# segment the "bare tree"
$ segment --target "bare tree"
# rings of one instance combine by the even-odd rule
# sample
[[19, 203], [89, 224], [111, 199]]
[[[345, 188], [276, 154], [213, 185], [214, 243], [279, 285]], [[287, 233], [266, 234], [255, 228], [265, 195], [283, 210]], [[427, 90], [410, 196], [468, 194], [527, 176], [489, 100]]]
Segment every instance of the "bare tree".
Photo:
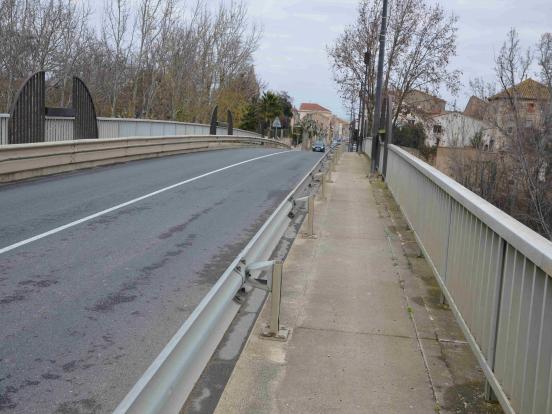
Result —
[[[549, 110], [550, 103], [542, 108], [543, 114], [536, 119], [541, 125], [533, 125], [530, 129], [524, 123], [524, 110], [517, 85], [526, 78], [533, 58], [530, 48], [524, 51], [520, 47], [519, 37], [515, 29], [511, 28], [496, 60], [496, 71], [497, 77], [507, 97], [507, 112], [498, 114], [498, 121], [501, 126], [510, 121], [512, 126], [507, 143], [506, 149], [513, 162], [517, 175], [517, 180], [522, 190], [527, 194], [528, 202], [528, 207], [526, 215], [518, 211], [519, 216], [524, 216], [525, 220], [533, 223], [547, 238], [552, 239], [552, 214], [551, 179], [547, 172], [552, 160], [550, 154], [551, 144], [550, 131], [546, 124], [546, 114]], [[544, 57], [539, 64], [544, 74], [550, 69], [547, 65], [547, 47], [546, 36], [542, 36], [545, 41], [540, 44], [544, 50]]]
[[110, 110], [111, 116], [115, 116], [120, 91], [124, 84], [131, 55], [134, 32], [134, 26], [131, 20], [129, 0], [116, 0], [114, 1], [106, 0], [104, 4], [104, 16], [101, 37], [104, 48], [108, 51], [112, 76], [109, 92]]
[[[388, 89], [395, 94], [395, 108], [394, 123], [402, 110], [404, 98], [411, 90], [416, 89], [436, 91], [440, 86], [445, 86], [454, 93], [458, 89], [459, 72], [448, 69], [450, 58], [456, 54], [456, 44], [457, 18], [453, 15], [447, 15], [439, 5], [431, 5], [425, 0], [391, 0], [390, 7], [385, 65], [384, 95]], [[347, 27], [334, 43], [328, 47], [328, 54], [332, 63], [335, 81], [344, 100], [349, 101], [360, 84], [364, 73], [363, 55], [366, 50], [371, 51], [371, 56], [375, 57], [377, 53], [378, 26], [381, 19], [381, 0], [360, 0], [357, 19], [355, 23]], [[367, 111], [370, 118], [373, 106], [375, 83], [375, 59], [371, 60], [368, 70], [368, 81], [367, 88], [368, 94]]]
[[62, 107], [67, 104], [70, 89], [68, 80], [72, 74], [82, 77], [87, 83], [95, 99], [98, 113], [113, 116], [134, 116], [195, 121], [207, 121], [212, 107], [218, 103], [222, 110], [232, 109], [237, 124], [248, 103], [259, 96], [262, 85], [255, 72], [253, 57], [261, 32], [255, 25], [249, 24], [245, 5], [241, 2], [222, 3], [215, 8], [200, 0], [190, 5], [177, 0], [140, 0], [135, 8], [130, 0], [105, 1], [101, 27], [98, 33], [89, 23], [89, 10], [73, 0], [0, 0], [0, 104], [7, 111], [18, 87], [25, 77], [38, 69], [47, 71], [48, 98]]

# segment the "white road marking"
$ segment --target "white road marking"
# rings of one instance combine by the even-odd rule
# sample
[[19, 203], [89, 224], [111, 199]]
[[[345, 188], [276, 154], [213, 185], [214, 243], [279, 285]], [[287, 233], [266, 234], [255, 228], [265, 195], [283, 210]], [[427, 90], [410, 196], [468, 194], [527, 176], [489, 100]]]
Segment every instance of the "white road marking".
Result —
[[0, 254], [8, 252], [17, 248], [57, 233], [80, 224], [135, 203], [154, 196], [164, 192], [205, 177], [218, 173], [225, 170], [251, 162], [261, 159], [290, 152], [291, 151], [283, 151], [279, 152], [253, 158], [211, 171], [183, 181], [179, 182], [125, 202], [106, 209], [69, 223], [32, 237], [7, 246], [0, 249]]

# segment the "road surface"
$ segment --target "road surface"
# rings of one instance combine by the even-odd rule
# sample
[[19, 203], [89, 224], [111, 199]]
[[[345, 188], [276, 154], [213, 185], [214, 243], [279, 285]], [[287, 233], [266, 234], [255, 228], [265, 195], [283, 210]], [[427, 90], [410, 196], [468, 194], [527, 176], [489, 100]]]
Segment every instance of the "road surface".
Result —
[[0, 187], [0, 413], [82, 413], [111, 412], [134, 384], [229, 264], [273, 210], [319, 158], [319, 153], [258, 149], [234, 149], [176, 156], [140, 161], [49, 177]]

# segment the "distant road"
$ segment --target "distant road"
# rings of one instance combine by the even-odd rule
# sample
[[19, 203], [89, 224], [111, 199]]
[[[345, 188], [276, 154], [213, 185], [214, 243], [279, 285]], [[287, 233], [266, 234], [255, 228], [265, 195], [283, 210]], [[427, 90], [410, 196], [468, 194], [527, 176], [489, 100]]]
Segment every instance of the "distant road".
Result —
[[0, 413], [96, 413], [111, 412], [149, 365], [229, 264], [277, 205], [321, 156], [311, 152], [252, 149], [235, 149], [167, 157], [87, 170], [8, 185], [0, 186]]

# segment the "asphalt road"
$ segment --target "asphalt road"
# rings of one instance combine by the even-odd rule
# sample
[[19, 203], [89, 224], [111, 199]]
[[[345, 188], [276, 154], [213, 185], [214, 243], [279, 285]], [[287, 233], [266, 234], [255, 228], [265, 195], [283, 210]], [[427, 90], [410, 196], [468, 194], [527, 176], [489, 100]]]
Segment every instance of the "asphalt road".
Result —
[[[82, 413], [111, 412], [157, 355], [232, 260], [273, 210], [319, 158], [320, 154], [293, 151], [264, 157], [279, 150], [241, 149], [191, 154], [141, 161], [66, 174], [0, 187], [0, 413]], [[97, 213], [146, 195], [147, 197], [104, 214]], [[254, 158], [258, 159], [218, 171], [222, 168]]]

